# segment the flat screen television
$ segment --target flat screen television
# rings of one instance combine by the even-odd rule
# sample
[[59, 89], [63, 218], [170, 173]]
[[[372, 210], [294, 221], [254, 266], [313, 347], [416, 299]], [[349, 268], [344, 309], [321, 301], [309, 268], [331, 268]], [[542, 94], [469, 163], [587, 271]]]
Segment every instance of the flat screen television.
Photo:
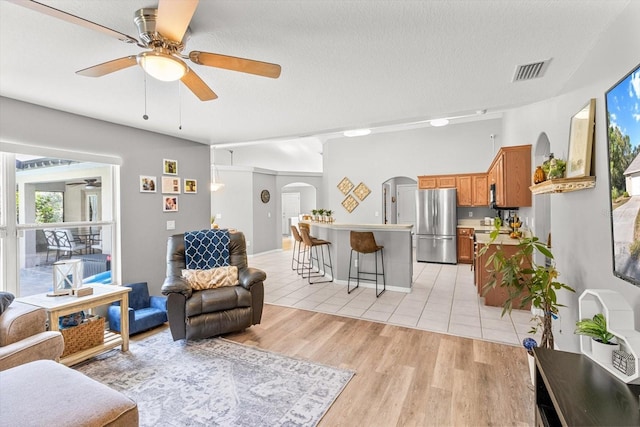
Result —
[[606, 92], [607, 133], [610, 189], [613, 260], [613, 270], [615, 276], [640, 286], [640, 63]]

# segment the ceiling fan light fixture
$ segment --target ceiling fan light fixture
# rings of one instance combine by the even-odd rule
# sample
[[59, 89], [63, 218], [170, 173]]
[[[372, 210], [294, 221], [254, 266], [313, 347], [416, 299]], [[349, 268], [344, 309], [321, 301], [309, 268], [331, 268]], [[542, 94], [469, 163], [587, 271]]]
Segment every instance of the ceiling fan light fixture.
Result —
[[137, 55], [137, 60], [139, 64], [145, 71], [149, 75], [159, 80], [169, 82], [181, 79], [186, 73], [188, 69], [185, 63], [180, 59], [175, 57], [170, 54], [158, 51], [146, 51]]

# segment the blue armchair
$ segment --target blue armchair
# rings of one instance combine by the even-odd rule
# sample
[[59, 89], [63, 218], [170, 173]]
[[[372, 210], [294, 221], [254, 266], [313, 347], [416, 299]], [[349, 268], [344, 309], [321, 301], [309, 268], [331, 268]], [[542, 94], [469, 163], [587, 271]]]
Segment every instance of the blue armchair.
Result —
[[[133, 288], [129, 295], [129, 306], [128, 310], [129, 322], [129, 334], [132, 335], [155, 327], [167, 322], [167, 296], [149, 296], [148, 287], [145, 281], [140, 283], [128, 284], [123, 286]], [[108, 308], [109, 322], [110, 329], [119, 332], [121, 323], [119, 302], [115, 302]]]

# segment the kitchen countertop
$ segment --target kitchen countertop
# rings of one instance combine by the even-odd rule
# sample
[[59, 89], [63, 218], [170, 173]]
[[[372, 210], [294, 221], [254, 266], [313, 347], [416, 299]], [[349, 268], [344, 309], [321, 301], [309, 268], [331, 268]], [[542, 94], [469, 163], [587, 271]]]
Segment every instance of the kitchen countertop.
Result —
[[[475, 231], [482, 231], [489, 232], [494, 230], [494, 225], [484, 225], [484, 220], [472, 219], [460, 219], [457, 224], [457, 228], [474, 228]], [[501, 226], [501, 233], [508, 233], [512, 230], [507, 226]]]
[[[508, 234], [500, 234], [492, 244], [509, 245], [518, 245], [521, 240], [510, 238]], [[482, 244], [488, 244], [491, 238], [490, 234], [484, 233], [480, 233], [475, 236], [477, 243]]]

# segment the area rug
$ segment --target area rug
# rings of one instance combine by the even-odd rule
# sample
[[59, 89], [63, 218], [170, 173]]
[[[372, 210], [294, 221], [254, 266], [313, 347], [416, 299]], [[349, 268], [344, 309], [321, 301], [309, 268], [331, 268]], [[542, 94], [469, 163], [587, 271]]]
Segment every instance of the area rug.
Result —
[[79, 371], [133, 399], [139, 406], [140, 426], [315, 426], [351, 379], [355, 372], [292, 358], [218, 338], [186, 342], [172, 340], [169, 331], [165, 330], [141, 341], [131, 342], [129, 353], [113, 350], [75, 367]]

